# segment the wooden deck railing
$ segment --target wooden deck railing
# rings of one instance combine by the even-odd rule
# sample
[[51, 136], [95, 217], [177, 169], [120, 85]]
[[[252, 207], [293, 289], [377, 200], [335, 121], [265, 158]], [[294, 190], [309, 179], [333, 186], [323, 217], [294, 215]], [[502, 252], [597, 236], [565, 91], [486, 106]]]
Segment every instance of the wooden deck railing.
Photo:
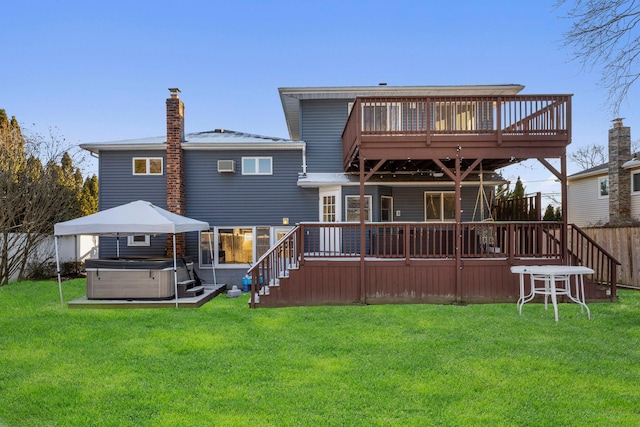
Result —
[[[453, 259], [456, 255], [456, 231], [459, 230], [462, 237], [462, 245], [460, 252], [461, 258], [483, 258], [528, 257], [561, 258], [560, 243], [548, 236], [558, 235], [561, 224], [552, 222], [467, 222], [459, 224], [438, 222], [434, 223], [365, 223], [365, 258], [403, 258], [409, 261], [413, 259]], [[307, 260], [360, 258], [360, 225], [356, 223], [302, 223], [285, 235], [249, 270], [255, 284], [277, 284], [280, 278], [288, 277], [290, 269], [296, 268]]]
[[584, 265], [594, 270], [593, 279], [596, 283], [611, 287], [611, 295], [617, 295], [617, 268], [621, 263], [616, 259], [583, 231], [573, 224], [569, 224], [568, 237], [569, 262], [573, 265]]
[[510, 96], [415, 97], [361, 97], [356, 99], [343, 132], [343, 158], [349, 159], [357, 147], [358, 141], [363, 136], [409, 137], [414, 136], [424, 136], [427, 143], [439, 136], [458, 135], [466, 135], [471, 139], [492, 137], [499, 144], [505, 136], [530, 136], [555, 138], [568, 135], [571, 111], [571, 95], [514, 95]]
[[[563, 256], [562, 249], [562, 222], [495, 222], [434, 223], [365, 223], [365, 259], [405, 259], [408, 263], [417, 259], [455, 259], [458, 254], [463, 259], [507, 259], [514, 265], [520, 259], [561, 260]], [[360, 223], [301, 223], [280, 239], [249, 271], [252, 277], [252, 293], [256, 293], [261, 285], [278, 285], [281, 278], [289, 277], [289, 272], [314, 259], [330, 260], [349, 259], [358, 261], [361, 257]], [[577, 227], [570, 224], [568, 231], [568, 263], [572, 265], [583, 265], [594, 269], [593, 282], [611, 287], [611, 295], [616, 295], [616, 270], [620, 263]], [[461, 238], [461, 248], [456, 252], [458, 231]]]

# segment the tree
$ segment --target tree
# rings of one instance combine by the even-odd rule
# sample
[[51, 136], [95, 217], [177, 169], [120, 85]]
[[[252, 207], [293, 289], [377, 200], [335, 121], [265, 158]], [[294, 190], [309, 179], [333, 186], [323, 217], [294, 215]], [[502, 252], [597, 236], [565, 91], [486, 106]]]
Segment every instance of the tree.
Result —
[[80, 197], [80, 214], [83, 216], [91, 214], [97, 212], [98, 208], [98, 177], [94, 174], [91, 178], [87, 177], [84, 182], [81, 192]]
[[514, 190], [510, 193], [509, 198], [512, 199], [520, 199], [525, 197], [525, 189], [520, 178], [521, 177], [518, 177], [514, 187]]
[[558, 207], [554, 208], [553, 204], [549, 204], [546, 209], [543, 217], [543, 221], [562, 221], [561, 209]]
[[621, 103], [626, 99], [630, 89], [640, 75], [638, 71], [638, 62], [640, 58], [640, 4], [634, 0], [557, 0], [556, 7], [560, 7], [572, 2], [566, 16], [573, 21], [570, 29], [565, 35], [565, 45], [573, 49], [574, 58], [580, 61], [585, 68], [590, 68], [597, 64], [602, 67], [601, 76], [601, 83], [609, 92], [608, 101], [612, 108], [614, 115], [618, 116]]
[[583, 170], [589, 169], [593, 167], [601, 165], [607, 162], [608, 154], [604, 145], [594, 144], [581, 147], [569, 155], [569, 159], [574, 162]]
[[0, 286], [7, 284], [10, 278], [17, 274], [19, 280], [25, 278], [29, 262], [35, 258], [45, 242], [52, 234], [54, 223], [78, 217], [79, 213], [80, 188], [77, 180], [81, 178], [73, 164], [72, 156], [63, 150], [63, 141], [51, 133], [48, 139], [38, 134], [24, 136], [14, 116], [9, 122], [4, 110], [0, 110]]

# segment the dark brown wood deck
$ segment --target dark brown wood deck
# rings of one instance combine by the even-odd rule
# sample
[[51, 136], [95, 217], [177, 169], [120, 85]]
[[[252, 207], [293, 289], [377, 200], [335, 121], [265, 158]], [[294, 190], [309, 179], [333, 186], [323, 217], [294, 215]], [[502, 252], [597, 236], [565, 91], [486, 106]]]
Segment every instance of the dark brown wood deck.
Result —
[[[303, 223], [286, 236], [252, 268], [254, 294], [259, 291], [259, 283], [269, 286], [269, 295], [262, 295], [258, 305], [252, 297], [251, 305], [264, 307], [302, 305], [401, 303], [473, 303], [516, 302], [519, 294], [518, 276], [510, 272], [512, 265], [563, 265], [562, 223], [548, 222], [484, 222], [480, 223], [447, 224], [439, 223], [379, 223], [366, 225], [366, 254], [361, 258], [359, 250], [359, 224], [335, 224]], [[588, 265], [597, 272], [587, 279], [586, 298], [590, 301], [616, 299], [616, 262], [573, 226], [569, 235], [570, 260], [573, 265]], [[453, 230], [460, 230], [462, 245], [457, 253]]]
[[[538, 221], [466, 223], [462, 221], [461, 188], [472, 172], [492, 171], [526, 159], [536, 159], [560, 180], [562, 205], [566, 208], [566, 147], [571, 141], [571, 95], [515, 95], [507, 96], [360, 97], [354, 102], [342, 136], [344, 172], [359, 177], [360, 223], [300, 224], [250, 269], [253, 279], [250, 306], [421, 302], [454, 303], [516, 301], [519, 293], [518, 277], [510, 272], [510, 266], [545, 264], [587, 265], [596, 271], [587, 284], [586, 295], [591, 301], [616, 299], [616, 260], [564, 219], [562, 223], [543, 223]], [[447, 181], [455, 195], [455, 221], [435, 223], [365, 223], [365, 183], [375, 178], [378, 185], [393, 181], [398, 173], [418, 184]], [[270, 287], [270, 292], [255, 303], [260, 283]], [[548, 159], [559, 160], [560, 168], [554, 167]]]

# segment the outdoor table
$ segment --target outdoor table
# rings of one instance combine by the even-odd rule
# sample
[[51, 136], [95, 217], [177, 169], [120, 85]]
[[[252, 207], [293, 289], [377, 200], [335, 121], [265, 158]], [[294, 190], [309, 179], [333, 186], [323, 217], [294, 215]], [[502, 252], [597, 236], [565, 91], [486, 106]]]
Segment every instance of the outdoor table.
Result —
[[[584, 283], [583, 275], [588, 274], [593, 274], [595, 271], [590, 268], [582, 266], [549, 265], [533, 266], [511, 266], [511, 272], [519, 274], [520, 284], [520, 295], [517, 304], [519, 313], [522, 314], [522, 306], [533, 299], [537, 295], [544, 295], [545, 309], [547, 308], [547, 300], [550, 295], [554, 308], [555, 320], [558, 321], [557, 298], [558, 295], [565, 295], [572, 301], [578, 303], [581, 307], [581, 313], [584, 307], [590, 320], [590, 311], [585, 302]], [[530, 276], [530, 292], [525, 296], [524, 277], [526, 273]], [[575, 275], [575, 296], [572, 291], [571, 279]], [[536, 281], [543, 281], [542, 286], [536, 286]]]

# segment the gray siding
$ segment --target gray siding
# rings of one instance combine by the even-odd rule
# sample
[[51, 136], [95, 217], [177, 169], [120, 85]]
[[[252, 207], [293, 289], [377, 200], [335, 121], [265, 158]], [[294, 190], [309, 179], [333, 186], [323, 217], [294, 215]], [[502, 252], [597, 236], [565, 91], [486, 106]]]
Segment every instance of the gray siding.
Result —
[[342, 163], [342, 134], [348, 118], [348, 100], [306, 100], [301, 102], [301, 139], [307, 143], [308, 173], [343, 172]]
[[[163, 173], [166, 166], [164, 151], [156, 150], [148, 150], [146, 151], [101, 151], [99, 161], [99, 210], [104, 210], [137, 200], [144, 200], [161, 207], [166, 207], [166, 174], [154, 176], [143, 176], [133, 175], [132, 162], [133, 157], [163, 157]], [[151, 247], [127, 247], [127, 237], [120, 238], [120, 255], [125, 256], [129, 255], [156, 256], [164, 254], [166, 242], [166, 236], [150, 237]], [[116, 238], [100, 237], [100, 257], [116, 257]]]
[[[300, 150], [272, 151], [202, 151], [186, 150], [185, 155], [186, 214], [190, 217], [209, 222], [213, 226], [282, 225], [282, 218], [289, 218], [290, 224], [305, 221], [316, 221], [318, 213], [318, 189], [305, 189], [297, 186], [298, 173], [301, 172], [302, 154]], [[243, 156], [273, 157], [273, 175], [241, 175], [241, 160]], [[217, 168], [217, 160], [234, 160], [236, 164], [236, 173], [218, 173]]]
[[[440, 187], [416, 187], [402, 186], [396, 187], [374, 186], [365, 186], [365, 195], [371, 195], [373, 208], [372, 217], [374, 222], [380, 221], [380, 196], [385, 195], [393, 197], [394, 209], [393, 215], [394, 221], [401, 222], [420, 222], [424, 221], [424, 193], [429, 192], [454, 191], [453, 187], [446, 188]], [[466, 186], [462, 188], [462, 221], [472, 221], [478, 192], [478, 187]], [[343, 187], [343, 197], [347, 195], [359, 195], [359, 187]], [[476, 210], [476, 221], [480, 221], [480, 205]], [[485, 205], [485, 218], [489, 215], [488, 209]], [[396, 218], [396, 211], [401, 211], [401, 216]], [[493, 189], [486, 187], [485, 190], [488, 194]]]
[[[193, 218], [206, 221], [212, 226], [281, 226], [284, 218], [289, 218], [289, 225], [305, 221], [317, 221], [318, 211], [318, 189], [304, 189], [297, 186], [298, 173], [301, 172], [302, 154], [301, 150], [253, 151], [204, 151], [186, 150], [185, 158], [186, 215]], [[241, 158], [250, 156], [272, 157], [273, 175], [242, 175]], [[198, 261], [198, 233], [187, 233], [187, 254]], [[236, 165], [236, 173], [218, 173], [217, 168], [217, 160], [234, 160]], [[224, 279], [228, 271], [220, 270], [219, 274], [224, 282], [233, 283], [231, 278]], [[210, 274], [203, 271], [204, 276]]]

